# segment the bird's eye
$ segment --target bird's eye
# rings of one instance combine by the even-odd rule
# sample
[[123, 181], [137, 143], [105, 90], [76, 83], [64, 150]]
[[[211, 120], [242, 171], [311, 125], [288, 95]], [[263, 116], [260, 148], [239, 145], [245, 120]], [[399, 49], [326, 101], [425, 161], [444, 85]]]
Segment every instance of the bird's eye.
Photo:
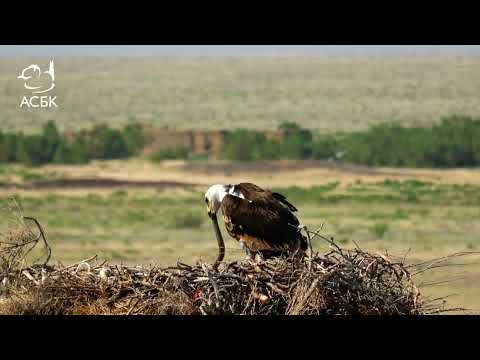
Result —
[[205, 201], [208, 205], [208, 198], [205, 198]]

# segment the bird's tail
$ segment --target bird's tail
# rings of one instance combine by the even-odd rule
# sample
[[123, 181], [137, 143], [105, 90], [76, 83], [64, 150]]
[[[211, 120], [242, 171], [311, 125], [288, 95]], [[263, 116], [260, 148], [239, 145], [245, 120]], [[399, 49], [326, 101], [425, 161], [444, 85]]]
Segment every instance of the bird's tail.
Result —
[[298, 239], [300, 243], [300, 248], [302, 251], [306, 251], [308, 248], [308, 244], [307, 237], [300, 232], [299, 231]]
[[300, 251], [306, 251], [309, 247], [307, 238], [302, 232], [303, 229], [306, 229], [306, 226], [302, 224], [298, 225], [288, 224], [292, 227], [296, 229], [290, 238], [291, 240], [291, 250]]
[[306, 251], [308, 248], [308, 240], [306, 236], [304, 235], [303, 235], [302, 231], [305, 227], [305, 225], [300, 225], [296, 228], [298, 229], [297, 234], [297, 245], [298, 243], [301, 251]]

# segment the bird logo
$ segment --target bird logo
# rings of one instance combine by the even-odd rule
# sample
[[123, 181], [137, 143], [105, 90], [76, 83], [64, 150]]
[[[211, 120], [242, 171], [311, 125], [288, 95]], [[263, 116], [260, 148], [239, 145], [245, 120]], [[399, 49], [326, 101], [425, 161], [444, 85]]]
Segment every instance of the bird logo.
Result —
[[[50, 60], [49, 66], [48, 70], [42, 72], [40, 67], [35, 64], [30, 65], [22, 70], [22, 74], [16, 77], [19, 79], [25, 80], [24, 87], [29, 90], [36, 90], [31, 93], [37, 94], [40, 93], [44, 93], [52, 90], [55, 86], [55, 82], [54, 61]], [[50, 81], [50, 85], [47, 89], [43, 89], [46, 87], [42, 83], [45, 81], [44, 78], [48, 78], [44, 74], [48, 75]], [[36, 87], [34, 85], [36, 81]]]

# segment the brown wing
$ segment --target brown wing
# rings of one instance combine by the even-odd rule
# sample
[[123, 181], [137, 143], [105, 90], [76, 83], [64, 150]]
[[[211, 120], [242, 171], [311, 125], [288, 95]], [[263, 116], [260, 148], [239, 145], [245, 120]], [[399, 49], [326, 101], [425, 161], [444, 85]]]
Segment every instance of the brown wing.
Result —
[[245, 196], [245, 198], [250, 200], [257, 199], [261, 198], [266, 196], [267, 191], [254, 184], [250, 183], [240, 183], [236, 185], [234, 185], [234, 192], [236, 193], [240, 193]]
[[262, 196], [255, 198], [251, 198], [243, 199], [236, 196], [226, 195], [222, 202], [222, 210], [226, 228], [230, 235], [235, 238], [243, 241], [251, 250], [262, 250], [281, 251], [290, 249], [296, 242], [298, 234], [297, 226], [299, 225], [299, 221], [291, 211], [279, 203], [274, 197]]
[[238, 191], [244, 195], [246, 199], [259, 199], [263, 198], [266, 201], [272, 201], [277, 200], [285, 206], [291, 211], [294, 212], [299, 211], [296, 207], [287, 201], [286, 197], [282, 194], [263, 189], [256, 185], [251, 183], [240, 183], [234, 186], [234, 191]]
[[288, 208], [290, 211], [295, 212], [298, 210], [297, 208], [287, 201], [286, 197], [283, 195], [275, 192], [271, 194], [274, 197]]

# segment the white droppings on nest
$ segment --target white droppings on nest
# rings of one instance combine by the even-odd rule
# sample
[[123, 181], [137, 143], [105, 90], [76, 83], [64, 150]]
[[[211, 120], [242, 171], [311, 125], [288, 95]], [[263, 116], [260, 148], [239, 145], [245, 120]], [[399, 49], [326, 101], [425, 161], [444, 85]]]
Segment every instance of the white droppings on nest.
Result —
[[42, 267], [41, 274], [41, 284], [44, 284], [47, 278], [48, 278], [48, 274], [46, 270], [43, 268]]
[[254, 292], [252, 296], [263, 303], [266, 303], [269, 299], [270, 298], [266, 295], [262, 293], [256, 292]]
[[99, 271], [98, 275], [102, 281], [107, 281], [108, 279], [108, 269], [104, 267], [102, 267]]
[[39, 281], [38, 281], [31, 275], [29, 271], [25, 269], [25, 270], [22, 271], [22, 274], [27, 278], [38, 286], [39, 285]]
[[75, 271], [75, 273], [78, 273], [80, 271], [87, 271], [89, 273], [91, 272], [91, 268], [89, 263], [84, 261], [79, 263]]
[[4, 277], [1, 282], [0, 285], [0, 296], [7, 294], [9, 286], [10, 286], [10, 282], [7, 277]]

